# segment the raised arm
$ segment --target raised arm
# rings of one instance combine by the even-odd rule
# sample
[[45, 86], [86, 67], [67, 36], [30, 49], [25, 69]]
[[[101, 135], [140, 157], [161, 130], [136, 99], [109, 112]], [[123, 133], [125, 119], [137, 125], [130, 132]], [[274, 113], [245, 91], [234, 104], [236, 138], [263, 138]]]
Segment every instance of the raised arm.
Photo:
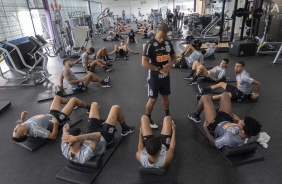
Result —
[[83, 59], [80, 58], [78, 59], [74, 62], [72, 66], [73, 66], [78, 63]]
[[[139, 54], [139, 52], [135, 52], [131, 50], [128, 46], [126, 46], [128, 51], [131, 53], [135, 54]], [[129, 39], [129, 38], [128, 37], [128, 39]]]
[[140, 160], [141, 154], [144, 148], [143, 141], [143, 137], [141, 127], [140, 130], [139, 136], [138, 147], [138, 151], [136, 153], [136, 159], [140, 164]]
[[54, 118], [53, 118], [49, 121], [53, 123], [53, 128], [52, 132], [49, 133], [48, 138], [51, 139], [56, 139], [58, 132], [58, 128], [59, 124], [57, 120]]
[[63, 90], [63, 80], [64, 78], [63, 71], [60, 76], [60, 86]]
[[89, 143], [89, 147], [90, 147], [92, 151], [95, 151], [97, 146], [99, 142], [101, 137], [101, 133], [99, 132], [93, 132], [95, 133], [91, 133], [79, 135], [78, 136], [66, 135], [63, 137], [64, 141], [68, 143], [70, 145], [77, 141], [82, 141], [80, 142], [87, 141]]

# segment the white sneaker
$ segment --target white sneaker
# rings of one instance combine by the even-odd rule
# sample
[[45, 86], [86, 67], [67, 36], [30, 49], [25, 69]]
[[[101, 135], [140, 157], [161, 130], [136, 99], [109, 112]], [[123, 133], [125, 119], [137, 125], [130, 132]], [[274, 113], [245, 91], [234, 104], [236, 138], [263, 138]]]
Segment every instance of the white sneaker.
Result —
[[157, 129], [158, 127], [157, 123], [156, 125], [151, 119], [150, 126], [152, 129]]

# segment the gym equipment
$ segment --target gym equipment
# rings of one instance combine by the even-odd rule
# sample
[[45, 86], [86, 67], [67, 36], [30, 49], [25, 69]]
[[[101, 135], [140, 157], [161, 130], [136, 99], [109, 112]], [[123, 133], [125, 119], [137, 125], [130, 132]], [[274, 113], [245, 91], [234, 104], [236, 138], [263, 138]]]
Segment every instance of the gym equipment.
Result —
[[[256, 148], [257, 147], [256, 143], [250, 143], [252, 144], [248, 144], [238, 147], [233, 147], [233, 148], [225, 146], [224, 145], [222, 149], [217, 149], [219, 152], [232, 167], [234, 167], [246, 164], [265, 160], [265, 159], [259, 152]], [[200, 123], [196, 123], [193, 121], [191, 121], [197, 128], [201, 133], [205, 137], [208, 139], [204, 131], [200, 126]]]
[[47, 101], [48, 100], [52, 100], [56, 94], [62, 97], [70, 96], [73, 95], [81, 93], [81, 91], [75, 91], [72, 89], [64, 89], [64, 90], [59, 87], [61, 86], [55, 86], [54, 91], [55, 91], [54, 93], [51, 89], [51, 91], [46, 91], [42, 93], [39, 93], [38, 96], [37, 102]]
[[[50, 141], [50, 139], [43, 139], [37, 138], [29, 137], [23, 142], [13, 142], [16, 144], [32, 152], [33, 151], [46, 143]], [[83, 120], [80, 118], [75, 116], [71, 116], [69, 122], [67, 123], [69, 123], [71, 127]], [[62, 128], [58, 130], [58, 135], [62, 133]]]
[[257, 43], [255, 42], [239, 41], [235, 41], [237, 42], [231, 42], [229, 48], [229, 54], [239, 57], [240, 56], [254, 56], [256, 53]]
[[100, 15], [97, 16], [97, 25], [93, 27], [95, 27], [96, 28], [96, 32], [98, 29], [98, 31], [102, 30], [104, 34], [105, 33], [109, 30], [109, 28], [114, 26], [113, 23], [114, 22], [112, 16], [113, 18], [113, 13], [112, 11], [111, 13], [109, 8], [107, 8], [103, 10]]
[[101, 156], [100, 157], [96, 157], [90, 161], [84, 164], [82, 164], [76, 163], [72, 161], [68, 161], [67, 165], [56, 175], [56, 178], [75, 183], [86, 184], [91, 184], [102, 170], [105, 165], [112, 155], [117, 148], [120, 143], [123, 139], [124, 138], [120, 136], [120, 137], [115, 138], [113, 143], [107, 146], [106, 152]]
[[282, 60], [282, 58], [279, 58], [282, 51], [282, 43], [281, 45], [274, 60], [273, 63], [273, 64], [278, 63], [276, 62]]
[[[12, 77], [8, 77], [4, 74], [0, 67], [0, 76], [10, 82], [4, 87], [23, 86], [35, 86], [36, 84], [43, 83], [47, 78], [51, 76], [47, 69], [48, 57], [55, 57], [58, 53], [57, 51], [54, 56], [47, 51], [43, 52], [44, 45], [35, 38], [31, 36], [32, 37], [27, 37], [20, 39], [14, 40], [9, 42], [5, 40], [0, 43], [0, 50], [2, 53], [0, 56], [3, 55], [6, 63], [12, 73]], [[14, 44], [23, 42], [21, 41], [29, 42], [33, 45], [33, 49], [27, 53], [30, 57], [30, 58], [34, 59], [34, 65], [29, 65], [25, 60], [21, 52], [18, 47]], [[16, 63], [20, 63], [26, 68], [20, 69], [19, 67]], [[10, 48], [13, 50], [9, 51], [6, 49]]]
[[271, 0], [268, 0], [267, 3], [267, 8], [265, 18], [265, 25], [263, 35], [261, 39], [258, 37], [255, 38], [258, 40], [258, 47], [256, 52], [259, 54], [277, 54], [277, 50], [275, 50], [275, 47], [282, 44], [282, 42], [269, 42], [269, 36], [270, 28], [273, 16], [273, 15], [269, 14], [271, 13]]
[[[213, 19], [202, 31], [200, 35], [203, 39], [206, 39], [208, 37], [215, 37], [219, 36], [222, 37], [222, 34], [225, 32], [225, 37], [227, 37], [227, 32], [228, 31], [224, 31], [223, 27], [226, 28], [230, 28], [229, 25], [229, 20], [232, 20], [228, 17], [227, 12], [228, 14], [229, 10], [226, 10], [225, 13], [220, 14], [216, 14]], [[220, 29], [218, 33], [213, 35], [208, 35], [216, 26], [220, 25]]]
[[[234, 15], [238, 17], [247, 16], [249, 16], [250, 13], [248, 9], [240, 8], [234, 11]], [[253, 17], [255, 19], [261, 18], [263, 14], [263, 12], [262, 8], [258, 8], [254, 10]]]
[[0, 113], [3, 113], [11, 104], [11, 102], [9, 101], [0, 101]]
[[140, 174], [143, 175], [164, 175], [165, 173], [165, 168], [146, 168], [140, 165], [139, 168]]

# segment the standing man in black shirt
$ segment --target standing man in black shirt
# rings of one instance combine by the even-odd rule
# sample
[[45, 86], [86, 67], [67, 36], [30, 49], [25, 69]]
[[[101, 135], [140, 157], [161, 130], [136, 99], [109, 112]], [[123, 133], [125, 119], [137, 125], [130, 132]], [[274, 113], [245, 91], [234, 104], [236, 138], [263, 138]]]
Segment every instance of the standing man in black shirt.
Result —
[[152, 39], [146, 44], [142, 58], [142, 66], [148, 69], [148, 95], [149, 99], [146, 105], [146, 114], [150, 120], [150, 124], [151, 128], [158, 128], [158, 126], [152, 121], [151, 116], [152, 111], [155, 103], [157, 101], [158, 93], [160, 93], [162, 97], [162, 103], [166, 116], [169, 116], [169, 101], [168, 96], [171, 93], [170, 88], [170, 82], [169, 71], [176, 60], [175, 52], [171, 43], [167, 38], [168, 29], [166, 24], [160, 24], [157, 29], [156, 36]]

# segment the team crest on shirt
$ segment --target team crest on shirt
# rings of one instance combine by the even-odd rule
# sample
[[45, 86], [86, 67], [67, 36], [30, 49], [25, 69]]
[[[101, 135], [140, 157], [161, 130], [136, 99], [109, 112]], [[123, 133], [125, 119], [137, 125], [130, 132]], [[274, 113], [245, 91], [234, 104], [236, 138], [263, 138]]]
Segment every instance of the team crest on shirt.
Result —
[[155, 42], [153, 44], [155, 47], [159, 45], [157, 44], [159, 43]]
[[165, 41], [165, 44], [168, 45], [169, 44], [168, 41]]
[[170, 52], [171, 51], [171, 47], [168, 45], [165, 46], [167, 52]]

